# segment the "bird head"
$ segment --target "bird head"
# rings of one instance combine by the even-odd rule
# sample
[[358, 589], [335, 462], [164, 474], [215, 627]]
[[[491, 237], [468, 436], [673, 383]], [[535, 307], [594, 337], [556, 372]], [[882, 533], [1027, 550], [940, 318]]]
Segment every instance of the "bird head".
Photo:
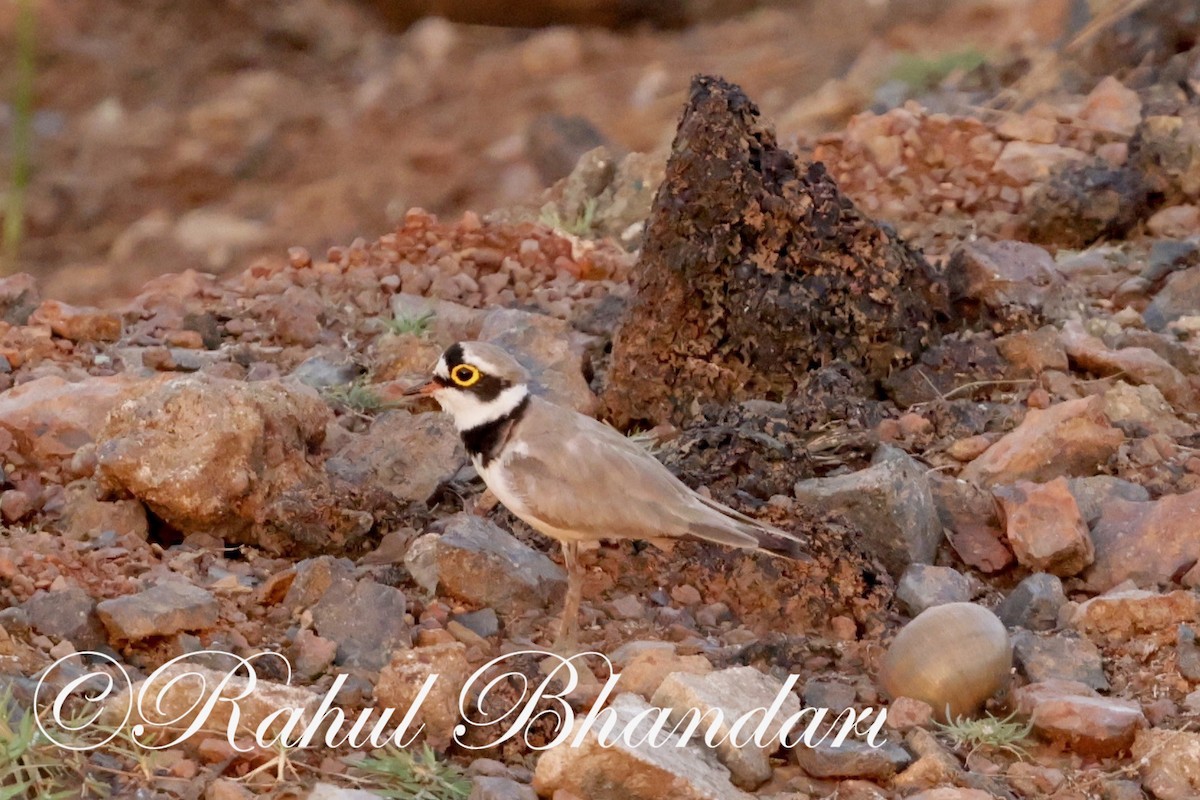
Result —
[[528, 385], [531, 376], [520, 363], [502, 348], [482, 342], [457, 342], [445, 350], [434, 367], [431, 380], [403, 392], [405, 396], [430, 396], [438, 402], [442, 409], [453, 417], [456, 428], [461, 431], [469, 430], [505, 416], [519, 405], [529, 394]]

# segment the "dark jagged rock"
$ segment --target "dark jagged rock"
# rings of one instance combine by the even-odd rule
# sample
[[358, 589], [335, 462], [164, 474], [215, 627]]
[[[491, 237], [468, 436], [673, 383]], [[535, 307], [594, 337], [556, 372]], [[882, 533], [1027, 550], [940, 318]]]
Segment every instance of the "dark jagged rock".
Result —
[[[1009, 378], [1006, 362], [1001, 359], [994, 341], [983, 336], [966, 334], [962, 336], [949, 336], [937, 345], [923, 352], [915, 363], [894, 373], [883, 382], [888, 394], [897, 405], [904, 408], [950, 396], [973, 398], [994, 387], [994, 383]], [[978, 390], [971, 391], [968, 384], [982, 383]]]
[[1040, 243], [1082, 248], [1103, 237], [1120, 238], [1151, 213], [1152, 193], [1141, 172], [1125, 167], [1117, 169], [1097, 163], [1065, 166], [1037, 191], [1027, 208], [1026, 223], [1030, 240]]
[[711, 76], [696, 77], [675, 139], [665, 178], [655, 200], [640, 262], [637, 293], [615, 342], [605, 401], [610, 415], [620, 424], [643, 421], [680, 423], [695, 417], [703, 403], [735, 401], [751, 397], [778, 400], [793, 393], [807, 371], [843, 359], [874, 382], [896, 367], [909, 362], [932, 340], [939, 313], [947, 309], [945, 288], [926, 261], [887, 229], [866, 217], [843, 195], [820, 163], [802, 164], [778, 145], [753, 104], [739, 88]]
[[1148, 114], [1139, 126], [1129, 146], [1129, 164], [1139, 172], [1150, 191], [1166, 205], [1196, 201], [1200, 195], [1200, 108], [1182, 108], [1178, 114]]
[[752, 400], [729, 406], [707, 403], [694, 423], [661, 446], [658, 456], [690, 486], [707, 485], [718, 498], [754, 498], [762, 502], [775, 495], [790, 495], [797, 480], [823, 475], [840, 466], [865, 467], [879, 444], [874, 429], [888, 413], [882, 402], [863, 399], [859, 377], [835, 366], [811, 373], [796, 396], [785, 403]]
[[[1076, 54], [1076, 60], [1093, 74], [1112, 74], [1140, 65], [1162, 65], [1195, 46], [1197, 28], [1200, 24], [1200, 7], [1192, 0], [1155, 0], [1155, 2], [1137, 4], [1130, 13], [1120, 15], [1099, 27], [1094, 36], [1087, 38]], [[1103, 12], [1093, 11], [1090, 21], [1095, 21]], [[1098, 4], [1093, 4], [1098, 8], [1106, 8]]]

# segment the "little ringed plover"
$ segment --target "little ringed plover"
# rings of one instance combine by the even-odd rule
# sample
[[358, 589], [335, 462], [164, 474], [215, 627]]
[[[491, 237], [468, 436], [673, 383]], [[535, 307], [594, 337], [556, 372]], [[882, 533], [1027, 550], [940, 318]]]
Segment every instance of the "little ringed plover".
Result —
[[533, 529], [562, 543], [568, 586], [556, 647], [573, 645], [582, 588], [577, 555], [579, 542], [590, 540], [688, 538], [804, 559], [799, 538], [746, 516], [690, 489], [645, 449], [606, 424], [530, 393], [530, 374], [504, 349], [482, 342], [457, 342], [444, 351], [427, 383], [407, 390], [403, 394], [432, 396], [450, 416], [477, 471], [496, 498]]

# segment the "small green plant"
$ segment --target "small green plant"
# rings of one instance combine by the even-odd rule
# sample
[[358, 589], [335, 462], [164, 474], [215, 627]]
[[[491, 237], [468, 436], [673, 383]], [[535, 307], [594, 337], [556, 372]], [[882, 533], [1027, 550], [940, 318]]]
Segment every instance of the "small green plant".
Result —
[[427, 744], [416, 754], [391, 745], [371, 754], [357, 763], [354, 767], [366, 775], [366, 782], [371, 785], [372, 790], [392, 800], [465, 800], [471, 793], [471, 783], [457, 766], [450, 763], [439, 761], [434, 751]]
[[26, 196], [31, 169], [33, 98], [36, 35], [34, 1], [30, 0], [17, 0], [16, 54], [17, 58], [13, 106], [13, 122], [11, 132], [11, 169], [10, 184], [5, 196], [3, 215], [3, 227], [0, 231], [0, 276], [13, 271], [25, 230]]
[[322, 390], [322, 394], [330, 401], [348, 410], [358, 413], [378, 410], [385, 407], [386, 403], [378, 394], [371, 383], [369, 376], [363, 375], [350, 383], [327, 387]]
[[987, 59], [985, 54], [973, 48], [933, 55], [904, 54], [898, 60], [892, 72], [892, 79], [901, 81], [914, 89], [925, 90], [934, 88], [953, 72], [958, 71], [968, 72], [985, 63]]
[[420, 336], [426, 333], [436, 313], [431, 310], [418, 315], [396, 317], [384, 323], [388, 331], [397, 335], [413, 335]]
[[1021, 745], [1029, 736], [1032, 730], [1032, 722], [1023, 724], [1014, 721], [1015, 712], [1002, 719], [989, 714], [979, 719], [973, 719], [960, 717], [945, 724], [935, 723], [941, 733], [948, 737], [956, 749], [970, 748], [965, 756], [968, 760], [980, 747], [989, 747], [1005, 751], [1021, 759], [1028, 758], [1028, 753]]
[[578, 215], [573, 219], [567, 220], [563, 218], [560, 210], [553, 203], [548, 203], [541, 209], [538, 220], [542, 225], [579, 237], [586, 237], [592, 233], [598, 206], [597, 198], [589, 198], [584, 204]]
[[49, 799], [108, 796], [108, 787], [90, 775], [85, 753], [60, 748], [46, 738], [39, 729], [33, 711], [19, 707], [12, 698], [11, 687], [7, 687], [0, 695], [0, 800], [15, 800], [27, 798]]

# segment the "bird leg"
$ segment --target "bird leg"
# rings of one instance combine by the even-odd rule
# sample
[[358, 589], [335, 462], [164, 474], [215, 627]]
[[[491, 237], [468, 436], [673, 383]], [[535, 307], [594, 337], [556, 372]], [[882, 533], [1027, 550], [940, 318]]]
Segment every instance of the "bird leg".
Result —
[[582, 576], [579, 569], [578, 558], [578, 542], [562, 542], [565, 568], [567, 572], [568, 586], [558, 633], [554, 647], [560, 653], [575, 648], [578, 628], [578, 617], [582, 594]]

